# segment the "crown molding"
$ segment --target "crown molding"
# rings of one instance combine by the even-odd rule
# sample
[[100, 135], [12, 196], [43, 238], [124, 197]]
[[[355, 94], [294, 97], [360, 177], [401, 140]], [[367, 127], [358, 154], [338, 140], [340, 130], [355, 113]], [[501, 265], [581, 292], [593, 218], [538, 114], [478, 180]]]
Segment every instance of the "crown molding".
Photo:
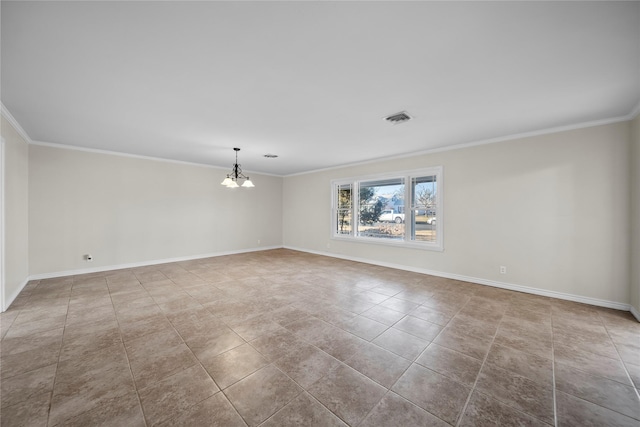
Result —
[[[164, 162], [183, 165], [204, 167], [224, 171], [230, 168], [202, 163], [191, 162], [148, 156], [106, 150], [75, 146], [66, 144], [54, 143], [32, 140], [27, 133], [2, 102], [0, 101], [1, 113], [25, 141], [30, 145], [49, 147], [61, 149], [73, 150], [99, 154], [112, 155], [116, 156]], [[247, 173], [266, 176], [282, 177], [282, 175], [268, 173], [249, 170], [243, 170]]]
[[359, 162], [348, 163], [314, 170], [285, 175], [284, 178], [338, 169], [363, 165], [385, 161], [401, 159], [423, 155], [432, 154], [485, 145], [490, 144], [527, 138], [581, 129], [586, 128], [611, 124], [632, 120], [640, 111], [640, 103], [630, 113], [624, 116], [579, 123], [575, 124], [553, 127], [540, 130], [521, 133], [454, 145], [441, 147], [393, 156], [381, 157]]
[[[640, 115], [640, 101], [627, 115], [605, 119], [586, 122], [570, 125], [560, 126], [533, 131], [459, 144], [392, 156], [380, 157], [368, 160], [343, 164], [285, 175], [249, 170], [245, 170], [246, 173], [285, 178], [344, 168], [357, 166], [380, 162], [449, 151], [502, 142], [586, 128], [633, 120]], [[9, 121], [16, 130], [29, 144], [96, 153], [141, 159], [158, 161], [186, 165], [205, 167], [221, 170], [227, 170], [228, 168], [201, 163], [191, 162], [118, 152], [114, 151], [81, 147], [71, 145], [38, 141], [33, 141], [5, 106], [0, 102], [2, 115]]]
[[210, 168], [222, 170], [226, 170], [227, 168], [200, 163], [182, 161], [178, 160], [160, 158], [156, 157], [132, 154], [114, 151], [82, 147], [63, 144], [38, 141], [31, 141], [31, 145], [53, 148], [67, 150], [84, 152], [96, 154], [108, 155], [145, 160], [157, 161], [162, 162]]
[[1, 113], [10, 123], [22, 138], [29, 144], [33, 142], [31, 138], [5, 106], [4, 104], [0, 102], [0, 109]]
[[640, 102], [638, 102], [638, 104], [632, 109], [630, 113], [626, 116], [628, 120], [632, 120], [639, 116], [640, 114]]
[[[53, 143], [41, 141], [31, 141], [31, 145], [54, 148], [68, 150], [85, 152], [97, 154], [108, 155], [145, 160], [155, 161], [175, 164], [208, 168], [225, 171], [229, 171], [229, 168], [202, 163], [191, 162], [157, 157], [133, 154], [107, 150], [91, 148], [75, 146], [65, 144]], [[246, 172], [251, 174], [268, 176], [283, 177], [280, 175], [273, 174], [262, 172], [244, 170]]]

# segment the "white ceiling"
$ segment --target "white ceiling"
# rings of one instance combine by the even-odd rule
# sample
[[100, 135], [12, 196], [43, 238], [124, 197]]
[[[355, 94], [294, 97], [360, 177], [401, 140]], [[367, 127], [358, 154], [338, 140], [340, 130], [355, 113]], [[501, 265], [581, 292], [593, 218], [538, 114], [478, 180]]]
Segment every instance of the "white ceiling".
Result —
[[[1, 63], [2, 103], [33, 140], [229, 167], [234, 161], [233, 147], [241, 147], [240, 160], [246, 170], [284, 175], [317, 169], [628, 115], [640, 101], [640, 2], [92, 2], [21, 2], [1, 1]], [[386, 123], [382, 117], [404, 110], [416, 118], [399, 126]], [[262, 157], [266, 152], [280, 155], [276, 160]]]

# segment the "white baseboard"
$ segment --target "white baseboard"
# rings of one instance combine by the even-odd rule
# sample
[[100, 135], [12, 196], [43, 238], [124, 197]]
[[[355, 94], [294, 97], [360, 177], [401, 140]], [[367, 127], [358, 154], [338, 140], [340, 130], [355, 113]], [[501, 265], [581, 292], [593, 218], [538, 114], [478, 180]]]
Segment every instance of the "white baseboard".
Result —
[[3, 312], [7, 310], [11, 305], [20, 293], [28, 283], [30, 279], [26, 278], [11, 295], [7, 296], [5, 294], [4, 302], [4, 306], [0, 308], [3, 310], [0, 312]]
[[60, 277], [78, 275], [105, 271], [126, 269], [140, 267], [176, 262], [186, 261], [237, 254], [263, 251], [282, 248], [282, 246], [269, 246], [265, 247], [252, 248], [232, 251], [227, 251], [204, 254], [147, 261], [123, 264], [102, 266], [93, 268], [80, 269], [36, 274], [29, 276], [28, 280], [39, 280]]
[[628, 304], [582, 296], [547, 290], [502, 282], [450, 273], [432, 270], [379, 261], [333, 253], [321, 251], [317, 251], [289, 246], [285, 245], [284, 248], [309, 253], [364, 263], [430, 275], [468, 282], [526, 293], [550, 297], [603, 307], [625, 311], [632, 311], [638, 320], [640, 318], [635, 310]]
[[628, 304], [547, 290], [485, 279], [438, 271], [373, 260], [328, 252], [312, 250], [284, 245], [254, 248], [232, 251], [217, 252], [192, 256], [180, 257], [131, 263], [98, 267], [94, 268], [71, 270], [38, 274], [29, 276], [14, 294], [5, 299], [5, 307], [2, 307], [2, 312], [6, 310], [24, 288], [29, 281], [66, 276], [140, 267], [176, 262], [194, 260], [229, 255], [278, 249], [282, 248], [363, 263], [452, 279], [516, 291], [566, 300], [625, 311], [630, 311], [640, 323], [640, 312], [634, 307]]

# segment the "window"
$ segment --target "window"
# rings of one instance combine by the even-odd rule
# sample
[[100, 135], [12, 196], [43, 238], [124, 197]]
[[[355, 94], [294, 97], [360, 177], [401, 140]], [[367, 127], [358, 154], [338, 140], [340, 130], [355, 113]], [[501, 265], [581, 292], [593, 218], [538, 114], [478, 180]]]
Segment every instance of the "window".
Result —
[[427, 169], [332, 181], [332, 238], [374, 243], [383, 243], [400, 246], [420, 247], [424, 249], [443, 250], [442, 223], [442, 167], [436, 167]]
[[337, 229], [335, 230], [338, 235], [350, 235], [352, 232], [351, 224], [352, 224], [352, 184], [345, 184], [343, 185], [337, 184], [337, 206], [336, 210], [337, 218]]
[[404, 178], [393, 178], [384, 180], [368, 181], [362, 181], [359, 185], [359, 213], [358, 236], [370, 237], [395, 240], [402, 240], [405, 233], [404, 214]]

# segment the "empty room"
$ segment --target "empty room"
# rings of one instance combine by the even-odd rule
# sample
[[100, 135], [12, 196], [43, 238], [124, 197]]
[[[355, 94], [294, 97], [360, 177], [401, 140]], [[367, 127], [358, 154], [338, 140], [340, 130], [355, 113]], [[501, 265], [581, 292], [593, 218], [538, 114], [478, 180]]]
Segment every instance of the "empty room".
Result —
[[471, 1], [1, 1], [0, 268], [0, 426], [262, 426], [410, 427], [422, 426], [640, 426], [640, 1]]

